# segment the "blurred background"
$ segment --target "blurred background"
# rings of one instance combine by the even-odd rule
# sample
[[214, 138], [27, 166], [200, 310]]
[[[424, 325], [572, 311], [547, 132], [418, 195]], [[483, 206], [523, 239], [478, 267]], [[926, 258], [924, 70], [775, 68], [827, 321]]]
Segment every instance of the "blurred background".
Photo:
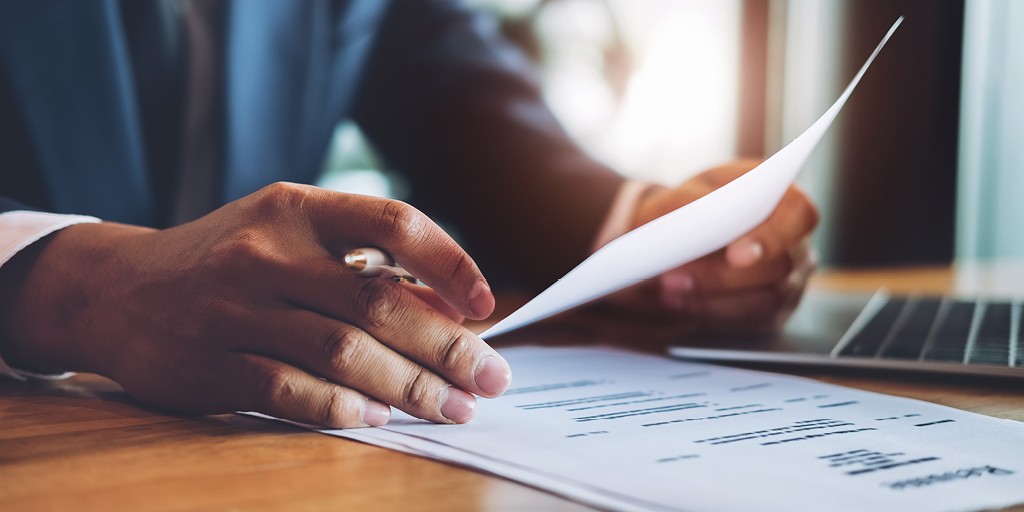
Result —
[[[907, 18], [865, 78], [802, 173], [799, 181], [819, 205], [823, 219], [814, 239], [823, 267], [891, 266], [1024, 258], [1024, 109], [1024, 0], [471, 0], [472, 6], [492, 12], [503, 34], [536, 63], [545, 96], [562, 123], [588, 153], [630, 177], [672, 185], [710, 166], [741, 156], [768, 156], [803, 131], [831, 104], [899, 14]], [[404, 184], [383, 172], [355, 126], [339, 125], [320, 185], [400, 198], [405, 194]]]

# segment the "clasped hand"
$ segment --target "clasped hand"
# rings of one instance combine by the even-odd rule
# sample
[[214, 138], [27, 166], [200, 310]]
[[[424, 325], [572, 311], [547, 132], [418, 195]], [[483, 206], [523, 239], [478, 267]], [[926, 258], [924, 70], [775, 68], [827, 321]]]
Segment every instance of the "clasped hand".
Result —
[[[619, 316], [642, 322], [653, 329], [677, 338], [698, 334], [704, 336], [726, 336], [762, 334], [779, 330], [798, 303], [815, 265], [813, 254], [809, 247], [809, 237], [818, 221], [818, 212], [808, 196], [797, 187], [792, 185], [767, 220], [723, 249], [666, 273], [653, 280], [614, 295], [605, 303]], [[634, 228], [693, 201], [728, 183], [758, 165], [760, 160], [742, 159], [706, 171], [674, 188], [658, 188], [640, 201], [633, 219]]]

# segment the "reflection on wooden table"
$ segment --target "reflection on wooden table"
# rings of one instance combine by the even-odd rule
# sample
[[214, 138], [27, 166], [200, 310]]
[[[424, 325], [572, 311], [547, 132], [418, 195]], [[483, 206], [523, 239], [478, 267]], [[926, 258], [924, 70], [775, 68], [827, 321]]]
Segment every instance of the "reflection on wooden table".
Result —
[[[60, 383], [0, 381], [0, 510], [122, 509], [127, 510], [233, 509], [342, 510], [355, 509], [468, 510], [491, 509], [578, 510], [586, 507], [501, 479], [343, 439], [333, 438], [276, 423], [234, 414], [200, 418], [172, 415], [137, 404], [111, 381], [95, 375], [81, 375]], [[795, 372], [833, 383], [926, 400], [994, 416], [1024, 421], [1024, 386], [1018, 383], [956, 379], [949, 377], [897, 377], [891, 374], [826, 373], [803, 369]], [[823, 273], [814, 279], [819, 288], [865, 291], [882, 285], [899, 292], [943, 293], [961, 281], [944, 267], [906, 270]], [[563, 320], [519, 335], [532, 342], [565, 342], [567, 333], [579, 334], [580, 322]], [[655, 345], [642, 344], [641, 350], [658, 350]]]

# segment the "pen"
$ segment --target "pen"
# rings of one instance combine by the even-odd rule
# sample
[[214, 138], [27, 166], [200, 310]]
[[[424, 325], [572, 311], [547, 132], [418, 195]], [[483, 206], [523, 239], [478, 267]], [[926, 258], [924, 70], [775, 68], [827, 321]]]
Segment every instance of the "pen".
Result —
[[358, 275], [366, 277], [374, 277], [383, 276], [399, 283], [422, 284], [419, 280], [404, 269], [396, 264], [393, 258], [382, 250], [371, 247], [353, 249], [343, 257], [343, 263], [349, 269], [355, 271]]

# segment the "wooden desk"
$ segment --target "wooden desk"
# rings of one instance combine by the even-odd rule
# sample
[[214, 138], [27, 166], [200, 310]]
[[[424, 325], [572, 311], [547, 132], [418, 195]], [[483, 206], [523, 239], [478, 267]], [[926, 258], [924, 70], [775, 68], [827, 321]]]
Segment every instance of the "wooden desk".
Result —
[[[479, 510], [582, 510], [586, 507], [501, 479], [343, 439], [334, 438], [267, 421], [234, 415], [200, 418], [175, 416], [137, 405], [115, 383], [94, 375], [83, 375], [56, 383], [0, 382], [0, 511], [85, 509], [114, 510]], [[931, 401], [994, 416], [1024, 421], [1024, 386], [916, 378], [833, 376], [812, 372], [800, 372], [829, 382]], [[883, 284], [896, 291], [944, 292], [956, 282], [948, 268], [826, 273], [815, 278], [814, 286], [830, 289], [872, 289]]]

